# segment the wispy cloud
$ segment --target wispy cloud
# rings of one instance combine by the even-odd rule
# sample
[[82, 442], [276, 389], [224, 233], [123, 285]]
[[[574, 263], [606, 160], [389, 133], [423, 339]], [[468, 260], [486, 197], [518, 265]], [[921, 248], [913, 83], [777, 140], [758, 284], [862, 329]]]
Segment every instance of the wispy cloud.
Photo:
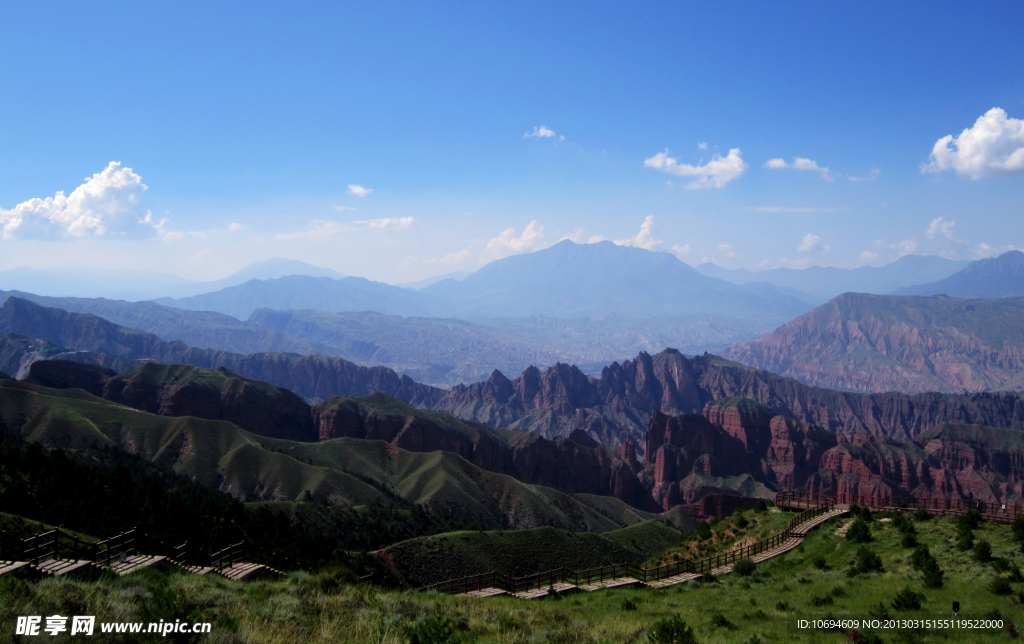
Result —
[[964, 129], [959, 136], [948, 135], [940, 139], [934, 144], [929, 163], [921, 166], [921, 172], [934, 173], [950, 170], [973, 179], [998, 175], [1024, 175], [1024, 120], [1009, 118], [1002, 108], [993, 108], [977, 119], [972, 127]]
[[664, 242], [653, 238], [653, 231], [654, 219], [653, 215], [648, 215], [641, 225], [639, 232], [632, 237], [621, 240], [616, 240], [614, 243], [621, 246], [631, 246], [650, 250]]
[[556, 138], [563, 141], [565, 137], [542, 125], [534, 127], [533, 132], [524, 133], [523, 138]]
[[350, 184], [349, 183], [347, 193], [362, 198], [364, 198], [370, 194], [374, 189], [364, 187], [360, 185], [354, 184]]
[[427, 260], [428, 264], [447, 266], [454, 266], [462, 263], [469, 258], [471, 253], [469, 249], [465, 249], [460, 251], [446, 254], [446, 255], [439, 257], [434, 257]]
[[353, 223], [357, 224], [366, 225], [373, 229], [379, 230], [408, 228], [417, 222], [413, 216], [401, 218], [383, 218], [379, 219], [354, 221]]
[[788, 163], [783, 159], [779, 158], [771, 159], [765, 163], [763, 167], [770, 169], [793, 169], [805, 171], [812, 171], [818, 173], [825, 181], [833, 181], [835, 176], [828, 168], [820, 166], [813, 160], [805, 158], [795, 157], [793, 163]]
[[697, 179], [686, 185], [686, 189], [722, 188], [731, 181], [742, 175], [749, 167], [742, 159], [742, 151], [738, 148], [732, 148], [726, 157], [715, 154], [711, 161], [703, 165], [694, 165], [682, 163], [676, 158], [669, 157], [667, 150], [645, 160], [643, 165], [677, 176], [697, 177]]
[[800, 207], [778, 206], [764, 206], [745, 209], [750, 211], [757, 212], [782, 213], [782, 212], [797, 213], [825, 213], [843, 211], [848, 209], [848, 207]]
[[871, 182], [875, 181], [879, 177], [881, 173], [880, 169], [875, 168], [871, 170], [867, 175], [863, 177], [849, 176], [847, 177], [849, 181], [856, 182]]
[[353, 207], [344, 206], [340, 205], [336, 205], [332, 207], [336, 210], [339, 211], [355, 210], [355, 208]]
[[733, 246], [731, 244], [724, 242], [720, 242], [717, 246], [718, 251], [728, 257], [735, 257], [736, 253]]
[[953, 240], [952, 230], [956, 222], [944, 220], [941, 216], [932, 220], [926, 231], [926, 236], [930, 239], [935, 239], [941, 235], [948, 239]]
[[305, 230], [296, 232], [279, 234], [273, 237], [274, 240], [283, 241], [307, 238], [305, 239], [326, 237], [356, 230], [353, 226], [333, 221], [325, 220], [313, 220]]

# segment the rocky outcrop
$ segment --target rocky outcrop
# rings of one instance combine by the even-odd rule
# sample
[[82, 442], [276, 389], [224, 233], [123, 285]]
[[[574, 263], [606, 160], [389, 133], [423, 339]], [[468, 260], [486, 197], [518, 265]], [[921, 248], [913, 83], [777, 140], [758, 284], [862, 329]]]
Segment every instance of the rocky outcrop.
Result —
[[313, 408], [314, 424], [321, 440], [348, 437], [382, 440], [409, 451], [426, 452], [442, 450], [456, 453], [482, 468], [510, 475], [526, 483], [548, 486], [568, 493], [585, 493], [614, 496], [638, 508], [645, 509], [654, 506], [649, 493], [643, 486], [635, 473], [641, 469], [634, 452], [624, 447], [625, 458], [600, 445], [584, 432], [578, 430], [566, 438], [547, 439], [537, 434], [494, 429], [483, 424], [463, 422], [451, 416], [420, 411], [387, 396], [375, 395], [363, 399], [335, 398]]
[[144, 411], [165, 416], [191, 416], [213, 420], [226, 420], [246, 430], [263, 436], [303, 441], [315, 441], [317, 437], [314, 431], [309, 406], [294, 393], [276, 386], [240, 377], [223, 368], [207, 370], [187, 365], [170, 365], [148, 364], [137, 369], [113, 376], [104, 383], [102, 394], [104, 398]]
[[956, 299], [948, 297], [879, 296], [848, 292], [750, 342], [739, 343], [726, 349], [724, 355], [740, 362], [820, 387], [867, 392], [900, 391], [910, 393], [929, 391], [964, 393], [1013, 387], [1024, 392], [1024, 385], [1014, 377], [1024, 369], [1024, 297], [993, 299]]

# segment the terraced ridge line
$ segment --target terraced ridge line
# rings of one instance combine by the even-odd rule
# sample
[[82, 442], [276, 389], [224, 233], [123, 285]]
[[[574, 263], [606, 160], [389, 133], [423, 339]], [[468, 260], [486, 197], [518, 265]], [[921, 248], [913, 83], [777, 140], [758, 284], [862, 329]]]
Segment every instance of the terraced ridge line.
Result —
[[782, 533], [756, 543], [698, 561], [684, 561], [649, 569], [641, 568], [633, 564], [623, 564], [582, 571], [574, 571], [562, 568], [517, 579], [493, 572], [441, 582], [419, 589], [473, 597], [487, 597], [507, 594], [524, 599], [533, 599], [555, 593], [582, 591], [592, 592], [606, 588], [642, 585], [654, 588], [664, 588], [699, 578], [708, 573], [717, 575], [730, 573], [736, 561], [747, 557], [759, 563], [788, 552], [799, 545], [810, 530], [832, 518], [847, 513], [846, 509], [833, 507], [829, 502], [816, 507], [810, 508], [796, 516]]

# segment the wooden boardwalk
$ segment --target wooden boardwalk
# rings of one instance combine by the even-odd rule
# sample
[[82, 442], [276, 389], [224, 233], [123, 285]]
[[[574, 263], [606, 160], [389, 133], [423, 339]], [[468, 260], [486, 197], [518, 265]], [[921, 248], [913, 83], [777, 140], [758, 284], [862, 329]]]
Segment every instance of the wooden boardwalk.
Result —
[[[560, 594], [578, 590], [591, 592], [603, 589], [642, 586], [653, 588], [664, 588], [702, 578], [703, 574], [698, 572], [683, 572], [671, 576], [645, 581], [635, 576], [624, 573], [630, 569], [622, 565], [623, 574], [584, 583], [574, 584], [564, 580], [548, 584], [513, 592], [494, 586], [483, 587], [456, 593], [460, 596], [480, 598], [507, 595], [522, 599], [534, 599], [543, 598], [549, 595], [549, 588]], [[755, 563], [760, 563], [787, 553], [798, 546], [809, 531], [835, 517], [845, 514], [848, 510], [844, 508], [827, 508], [818, 511], [804, 520], [791, 525], [783, 534], [784, 538], [775, 538], [769, 542], [773, 546], [748, 555]], [[729, 574], [732, 570], [737, 557], [721, 557], [709, 561], [729, 561], [729, 563], [705, 570], [715, 575]], [[491, 572], [491, 581], [511, 582]], [[743, 555], [750, 551], [750, 545], [733, 551]], [[541, 576], [550, 577], [551, 573], [542, 573]]]

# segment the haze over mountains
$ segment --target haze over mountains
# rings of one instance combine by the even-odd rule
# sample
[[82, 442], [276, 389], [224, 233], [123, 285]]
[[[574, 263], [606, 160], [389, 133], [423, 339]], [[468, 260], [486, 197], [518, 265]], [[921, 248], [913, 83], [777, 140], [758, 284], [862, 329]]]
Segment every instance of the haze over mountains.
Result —
[[944, 295], [963, 298], [999, 298], [1024, 296], [1024, 251], [1010, 251], [996, 257], [973, 262], [962, 270], [944, 279], [928, 283], [897, 289], [895, 295]]

